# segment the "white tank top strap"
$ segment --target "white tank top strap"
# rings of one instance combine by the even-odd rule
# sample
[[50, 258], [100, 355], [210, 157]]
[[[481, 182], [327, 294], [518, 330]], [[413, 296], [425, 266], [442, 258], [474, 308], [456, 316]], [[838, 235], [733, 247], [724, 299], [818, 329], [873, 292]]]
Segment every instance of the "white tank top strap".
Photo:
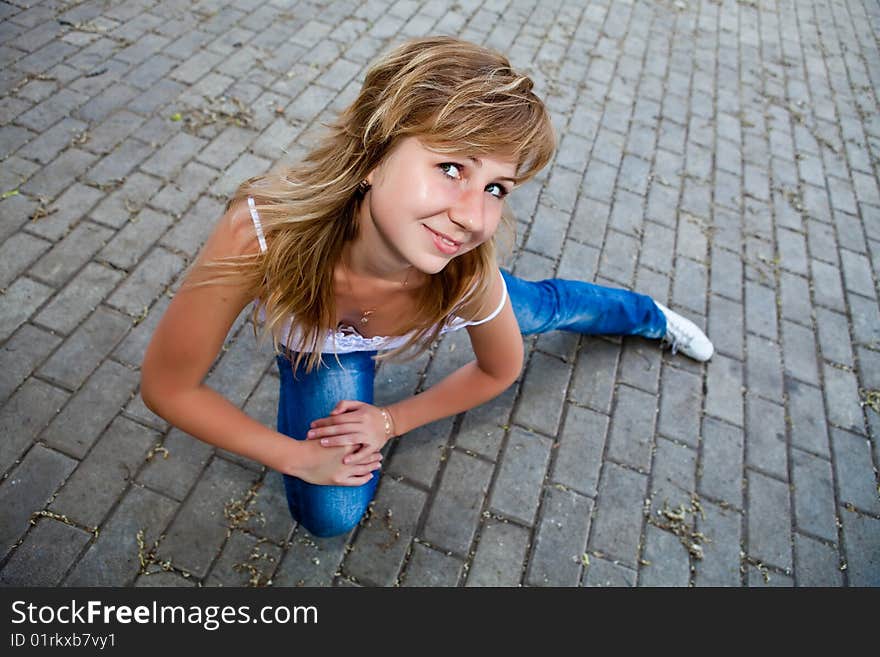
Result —
[[495, 318], [500, 313], [503, 308], [507, 298], [507, 289], [505, 280], [502, 275], [501, 279], [502, 281], [502, 298], [497, 308], [487, 317], [479, 320], [471, 321], [467, 321], [462, 324], [464, 326], [473, 326], [485, 323]]
[[261, 251], [265, 252], [267, 249], [267, 245], [259, 216], [256, 209], [255, 203], [252, 197], [248, 196], [247, 199], [252, 219], [258, 239]]

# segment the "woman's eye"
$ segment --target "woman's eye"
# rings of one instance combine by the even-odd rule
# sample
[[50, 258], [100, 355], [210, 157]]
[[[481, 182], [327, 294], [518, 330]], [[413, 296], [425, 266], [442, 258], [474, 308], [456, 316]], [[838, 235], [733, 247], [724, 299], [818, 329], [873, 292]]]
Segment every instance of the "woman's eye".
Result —
[[[439, 168], [443, 171], [444, 175], [451, 179], [458, 180], [461, 178], [461, 165], [450, 162], [438, 164]], [[496, 183], [492, 183], [485, 188], [489, 190], [495, 187], [495, 191], [489, 192], [494, 196], [500, 199], [505, 197], [509, 192], [504, 186]]]
[[[445, 172], [443, 173], [449, 177], [455, 179], [460, 179], [460, 168], [458, 164], [452, 163], [443, 163], [438, 166]], [[447, 167], [451, 167], [455, 173], [453, 174], [448, 173]]]
[[496, 183], [492, 183], [486, 188], [488, 189], [492, 188], [496, 188], [497, 192], [492, 194], [497, 198], [503, 198], [509, 193], [507, 189], [503, 186]]

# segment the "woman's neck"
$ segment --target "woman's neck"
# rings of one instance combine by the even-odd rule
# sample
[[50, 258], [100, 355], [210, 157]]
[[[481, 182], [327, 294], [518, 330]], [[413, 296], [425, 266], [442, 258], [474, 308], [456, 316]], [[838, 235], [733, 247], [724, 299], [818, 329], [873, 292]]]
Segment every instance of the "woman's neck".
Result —
[[345, 245], [342, 255], [342, 264], [352, 276], [363, 280], [400, 287], [406, 282], [409, 289], [422, 274], [406, 261], [403, 257], [378, 230], [370, 215], [368, 205], [362, 202], [358, 224], [359, 228], [357, 237]]

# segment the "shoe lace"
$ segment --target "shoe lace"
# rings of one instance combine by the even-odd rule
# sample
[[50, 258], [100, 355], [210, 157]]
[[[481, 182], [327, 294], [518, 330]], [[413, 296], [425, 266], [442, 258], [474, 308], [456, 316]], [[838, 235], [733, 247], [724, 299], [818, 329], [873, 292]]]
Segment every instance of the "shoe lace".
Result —
[[680, 348], [687, 349], [696, 337], [693, 333], [687, 331], [684, 327], [667, 317], [667, 333], [664, 337], [664, 341], [670, 344], [672, 356], [676, 354]]

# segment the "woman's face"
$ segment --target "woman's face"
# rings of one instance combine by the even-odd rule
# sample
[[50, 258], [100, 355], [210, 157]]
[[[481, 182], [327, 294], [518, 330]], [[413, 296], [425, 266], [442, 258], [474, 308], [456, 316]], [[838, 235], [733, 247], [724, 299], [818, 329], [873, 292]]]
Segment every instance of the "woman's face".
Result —
[[473, 249], [493, 236], [499, 224], [506, 194], [513, 188], [517, 165], [504, 157], [453, 155], [435, 152], [424, 145], [417, 137], [403, 138], [382, 163], [366, 177], [372, 188], [364, 199], [377, 231], [387, 244], [409, 263], [425, 273], [432, 274], [441, 271], [451, 259]]

